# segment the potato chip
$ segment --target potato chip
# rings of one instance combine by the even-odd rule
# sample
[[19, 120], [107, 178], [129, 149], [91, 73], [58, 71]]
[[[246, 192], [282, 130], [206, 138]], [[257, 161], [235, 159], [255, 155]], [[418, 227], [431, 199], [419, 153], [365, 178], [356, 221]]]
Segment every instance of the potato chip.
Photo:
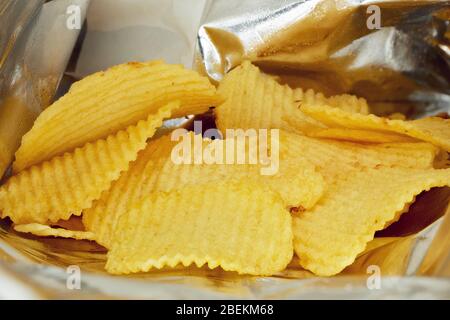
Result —
[[261, 73], [259, 69], [247, 61], [237, 67], [226, 75], [219, 85], [218, 91], [227, 100], [215, 109], [217, 128], [224, 133], [227, 128], [255, 129], [286, 128], [285, 119], [295, 119], [295, 128], [304, 131], [317, 127], [323, 127], [320, 123], [299, 111], [299, 106], [304, 104], [313, 105], [321, 105], [325, 103], [348, 110], [356, 110], [367, 113], [368, 107], [364, 99], [358, 99], [349, 95], [338, 96], [327, 98], [322, 93], [316, 93], [312, 90], [292, 89], [285, 85], [281, 85], [271, 76]]
[[437, 117], [431, 117], [412, 121], [392, 120], [385, 118], [378, 117], [374, 115], [365, 115], [347, 112], [337, 108], [333, 108], [326, 105], [302, 105], [301, 110], [308, 115], [325, 124], [332, 127], [343, 127], [353, 129], [360, 129], [387, 132], [394, 132], [402, 134], [431, 143], [442, 148], [447, 151], [450, 151], [450, 119], [445, 119]]
[[240, 274], [263, 275], [271, 275], [285, 268], [293, 257], [292, 234], [292, 220], [288, 211], [284, 208], [278, 195], [258, 183], [239, 182], [211, 184], [202, 189], [188, 187], [168, 193], [160, 192], [152, 193], [139, 204], [121, 217], [114, 235], [112, 247], [108, 254], [106, 268], [108, 272], [115, 274], [124, 274], [148, 271], [153, 268], [174, 267], [180, 264], [187, 266], [194, 264], [198, 267], [205, 265], [212, 269], [220, 266], [225, 271], [235, 271]]
[[255, 129], [264, 128], [279, 128], [283, 126], [282, 115], [298, 109], [298, 103], [295, 99], [293, 90], [287, 86], [283, 86], [277, 83], [275, 79], [260, 72], [260, 70], [249, 62], [247, 61], [227, 74], [221, 82], [218, 88], [218, 92], [226, 99], [224, 103], [215, 108], [215, 112], [217, 128], [224, 133], [227, 128]]
[[295, 88], [294, 91], [295, 101], [299, 102], [299, 106], [306, 105], [310, 106], [323, 105], [327, 105], [344, 110], [350, 112], [354, 112], [364, 114], [369, 114], [369, 107], [366, 100], [352, 95], [346, 94], [332, 96], [327, 98], [320, 92], [316, 93], [313, 89], [304, 90], [301, 88]]
[[364, 114], [369, 114], [369, 107], [366, 100], [363, 98], [359, 98], [355, 96], [347, 94], [338, 95], [327, 98], [325, 103], [333, 107], [341, 109], [348, 112]]
[[418, 140], [407, 136], [395, 133], [376, 131], [342, 128], [326, 128], [322, 129], [312, 130], [306, 133], [309, 136], [319, 138], [326, 138], [330, 139], [348, 141], [366, 143], [383, 143], [406, 142], [417, 142]]
[[[301, 207], [307, 209], [313, 207], [321, 196], [325, 187], [324, 179], [316, 170], [313, 165], [301, 157], [297, 157], [291, 161], [287, 160], [280, 162], [278, 173], [272, 176], [262, 176], [260, 172], [261, 164], [208, 164], [204, 163], [196, 164], [175, 164], [171, 156], [175, 146], [179, 142], [171, 141], [170, 136], [165, 136], [150, 142], [146, 149], [139, 154], [138, 158], [130, 167], [112, 186], [92, 207], [83, 213], [83, 222], [87, 229], [92, 231], [96, 234], [98, 242], [108, 248], [112, 231], [116, 228], [119, 217], [142, 198], [155, 191], [161, 191], [168, 192], [189, 186], [203, 189], [205, 185], [215, 182], [234, 180], [258, 181], [280, 195], [285, 207]], [[194, 153], [195, 138], [199, 138], [204, 147], [219, 143], [224, 140], [214, 140], [204, 139], [189, 132], [185, 138], [191, 140], [192, 154]]]
[[107, 136], [145, 119], [148, 115], [167, 103], [177, 100], [181, 101], [181, 108], [171, 116], [175, 117], [206, 112], [210, 106], [217, 104], [223, 100], [216, 94], [215, 86], [211, 85], [207, 78], [201, 76], [195, 71], [185, 69], [179, 65], [170, 65], [157, 61], [143, 63], [129, 63], [116, 66], [111, 68], [106, 71], [93, 74], [74, 84], [68, 93], [41, 113], [31, 129], [22, 139], [22, 144], [16, 154], [16, 160], [13, 166], [14, 172], [18, 172], [30, 166], [70, 151], [85, 144]]
[[284, 159], [294, 159], [300, 156], [305, 158], [317, 167], [319, 171], [328, 182], [332, 181], [337, 175], [345, 174], [350, 170], [357, 168], [375, 168], [381, 166], [399, 166], [409, 168], [432, 168], [435, 158], [438, 153], [439, 149], [428, 143], [421, 142], [415, 143], [394, 143], [367, 145], [355, 143], [312, 138], [297, 134], [281, 131], [280, 134], [280, 162]]
[[106, 138], [76, 149], [73, 153], [66, 153], [62, 156], [56, 157], [38, 166], [34, 166], [10, 178], [8, 182], [0, 188], [0, 208], [3, 217], [8, 216], [17, 224], [56, 222], [61, 219], [66, 220], [72, 215], [80, 215], [83, 209], [89, 208], [94, 200], [98, 199], [103, 191], [107, 190], [113, 181], [119, 178], [121, 172], [127, 169], [130, 162], [135, 160], [139, 151], [145, 148], [147, 139], [153, 135], [157, 127], [161, 126], [163, 119], [170, 116], [171, 111], [179, 107], [179, 103], [175, 102], [161, 108], [156, 115], [150, 115], [146, 121], [141, 121], [135, 126], [129, 126], [128, 128]]
[[81, 231], [69, 230], [61, 228], [53, 228], [49, 226], [36, 223], [27, 224], [15, 225], [14, 228], [17, 232], [25, 233], [29, 233], [37, 236], [46, 237], [52, 236], [53, 237], [68, 238], [72, 238], [78, 240], [94, 240], [94, 233], [87, 231]]
[[338, 273], [353, 262], [360, 252], [364, 251], [366, 244], [374, 238], [375, 231], [383, 229], [386, 224], [396, 217], [396, 213], [403, 210], [407, 204], [411, 203], [416, 195], [431, 188], [450, 185], [450, 169], [416, 169], [395, 167], [395, 168], [380, 167], [376, 169], [365, 169], [355, 170], [339, 177], [328, 189], [313, 209], [302, 213], [293, 219], [294, 241], [295, 252], [299, 256], [301, 266], [321, 276], [330, 276]]
[[396, 112], [388, 115], [387, 114], [387, 118], [393, 120], [406, 120], [406, 115], [402, 113]]
[[155, 148], [151, 147], [155, 144], [151, 142], [144, 150], [140, 151], [136, 160], [129, 165], [129, 170], [123, 172], [117, 181], [113, 182], [110, 189], [102, 193], [101, 198], [94, 202], [91, 208], [84, 210], [82, 217], [83, 224], [87, 230], [94, 232], [96, 242], [108, 248], [112, 240], [113, 232], [121, 215], [129, 209], [130, 203], [136, 202], [136, 198], [141, 200], [140, 181], [146, 179], [148, 172], [144, 170]]

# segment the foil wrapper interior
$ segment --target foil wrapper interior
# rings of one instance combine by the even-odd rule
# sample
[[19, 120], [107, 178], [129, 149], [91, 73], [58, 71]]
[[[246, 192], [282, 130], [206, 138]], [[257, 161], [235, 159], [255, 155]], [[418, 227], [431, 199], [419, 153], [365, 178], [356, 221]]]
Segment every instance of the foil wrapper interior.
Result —
[[[334, 1], [313, 0], [309, 1], [286, 1], [281, 4], [275, 1], [239, 2], [232, 6], [225, 1], [214, 1], [208, 15], [208, 20], [203, 23], [198, 34], [198, 49], [197, 63], [204, 72], [218, 82], [225, 73], [245, 59], [249, 59], [266, 71], [280, 77], [281, 81], [295, 87], [312, 88], [330, 95], [349, 93], [364, 97], [370, 101], [372, 110], [380, 114], [400, 110], [412, 117], [419, 117], [441, 111], [449, 111], [450, 75], [449, 65], [448, 2], [430, 1], [415, 2], [407, 1]], [[371, 24], [370, 16], [379, 13], [381, 25]]]
[[[11, 95], [22, 102], [12, 104], [24, 120], [31, 119], [21, 130], [26, 131], [37, 114], [51, 102], [59, 83], [58, 95], [64, 94], [71, 82], [112, 65], [133, 60], [163, 59], [195, 68], [217, 82], [230, 70], [247, 58], [268, 73], [276, 75], [280, 81], [295, 87], [312, 88], [328, 94], [350, 93], [365, 97], [374, 111], [381, 115], [393, 112], [403, 112], [411, 119], [450, 111], [450, 7], [448, 1], [374, 1], [338, 0], [280, 1], [266, 0], [250, 1], [214, 0], [184, 1], [180, 0], [160, 1], [91, 0], [84, 29], [75, 46], [79, 32], [69, 32], [61, 26], [67, 5], [75, 3], [83, 8], [83, 18], [90, 1], [55, 0], [49, 2], [37, 1], [13, 8], [0, 1], [1, 30], [0, 53], [0, 115]], [[0, 224], [0, 298], [179, 298], [194, 299], [247, 298], [272, 299], [297, 298], [303, 299], [352, 298], [450, 298], [450, 188], [436, 188], [422, 194], [398, 222], [381, 231], [354, 263], [337, 276], [330, 278], [320, 278], [296, 266], [295, 261], [283, 272], [272, 277], [249, 277], [207, 268], [167, 269], [125, 277], [111, 277], [104, 272], [105, 250], [92, 242], [36, 237], [16, 233], [5, 219]], [[81, 271], [81, 290], [68, 290], [67, 283], [69, 266], [79, 267]], [[379, 266], [382, 274], [380, 287], [372, 290], [368, 284], [372, 265]], [[380, 25], [368, 20], [378, 9], [381, 15]], [[181, 120], [167, 123], [166, 128], [190, 124]], [[13, 22], [7, 12], [20, 12], [20, 18]], [[33, 110], [29, 119], [24, 110]], [[59, 39], [44, 44], [44, 39]], [[37, 36], [40, 40], [30, 45]]]

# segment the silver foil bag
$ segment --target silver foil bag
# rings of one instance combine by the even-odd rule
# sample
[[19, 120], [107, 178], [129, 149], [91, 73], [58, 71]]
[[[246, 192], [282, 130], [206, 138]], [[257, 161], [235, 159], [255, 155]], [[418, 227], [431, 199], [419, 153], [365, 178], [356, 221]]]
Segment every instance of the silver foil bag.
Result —
[[[180, 63], [198, 70], [217, 82], [230, 70], [247, 58], [268, 73], [276, 75], [279, 80], [294, 87], [312, 88], [328, 95], [350, 93], [365, 97], [375, 113], [382, 115], [399, 111], [413, 118], [450, 111], [449, 61], [450, 53], [450, 16], [449, 1], [403, 1], [311, 0], [307, 1], [241, 0], [163, 0], [91, 0], [87, 16], [86, 30], [75, 49], [64, 79], [69, 82], [115, 64], [133, 60], [163, 59], [171, 63]], [[7, 221], [0, 222], [0, 297], [57, 298], [210, 298], [264, 298], [273, 299], [296, 298], [450, 298], [450, 212], [449, 208], [450, 192], [449, 188], [438, 188], [422, 194], [398, 222], [379, 232], [363, 253], [339, 275], [331, 278], [320, 278], [298, 267], [295, 259], [285, 271], [272, 277], [251, 277], [205, 268], [184, 268], [166, 269], [124, 277], [111, 277], [104, 272], [105, 250], [91, 242], [37, 237], [15, 233]], [[81, 272], [80, 291], [68, 285], [73, 270]], [[381, 284], [373, 287], [371, 281], [373, 265], [381, 269]], [[65, 45], [71, 52], [74, 39]], [[180, 125], [180, 121], [173, 121], [166, 126]], [[53, 72], [58, 80], [63, 72]], [[68, 88], [60, 85], [60, 95]], [[26, 106], [31, 101], [24, 94]]]
[[375, 111], [382, 114], [400, 109], [412, 117], [419, 117], [432, 112], [449, 111], [450, 75], [449, 62], [450, 56], [448, 28], [449, 3], [444, 1], [349, 1], [316, 0], [306, 1], [238, 1], [231, 3], [227, 1], [213, 1], [206, 22], [202, 24], [198, 34], [198, 64], [212, 79], [219, 81], [225, 73], [245, 59], [249, 59], [266, 71], [280, 76], [282, 81], [294, 87], [314, 88], [329, 95], [350, 93], [367, 98]]

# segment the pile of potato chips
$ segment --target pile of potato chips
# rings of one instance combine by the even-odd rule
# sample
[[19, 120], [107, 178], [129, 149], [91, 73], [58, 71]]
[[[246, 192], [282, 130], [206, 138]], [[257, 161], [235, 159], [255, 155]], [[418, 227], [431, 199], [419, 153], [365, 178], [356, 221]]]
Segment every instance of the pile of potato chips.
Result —
[[[92, 75], [74, 84], [68, 93], [43, 112], [23, 139], [13, 164], [13, 175], [0, 188], [0, 215], [12, 219], [16, 231], [38, 235], [93, 240], [108, 249], [106, 271], [115, 274], [146, 272], [154, 268], [196, 265], [254, 275], [272, 275], [285, 269], [296, 254], [301, 267], [321, 276], [334, 276], [353, 263], [378, 231], [397, 221], [419, 194], [432, 188], [450, 186], [449, 152], [450, 148], [450, 120], [436, 117], [407, 121], [398, 116], [384, 118], [371, 114], [366, 100], [349, 95], [328, 97], [310, 90], [294, 89], [278, 83], [276, 78], [265, 74], [249, 62], [245, 62], [226, 75], [216, 89], [205, 77], [179, 66], [156, 61], [145, 63], [127, 63]], [[279, 168], [274, 175], [261, 175], [262, 163], [174, 163], [172, 156], [176, 144], [170, 132], [157, 138], [152, 138], [165, 119], [206, 113], [213, 106], [217, 129], [224, 133], [229, 129], [278, 129], [279, 146], [269, 145], [271, 155], [279, 152]], [[198, 139], [203, 147], [221, 149], [232, 137], [212, 140], [185, 130], [183, 139], [190, 141], [193, 149]], [[85, 230], [57, 227], [74, 216], [81, 217]]]

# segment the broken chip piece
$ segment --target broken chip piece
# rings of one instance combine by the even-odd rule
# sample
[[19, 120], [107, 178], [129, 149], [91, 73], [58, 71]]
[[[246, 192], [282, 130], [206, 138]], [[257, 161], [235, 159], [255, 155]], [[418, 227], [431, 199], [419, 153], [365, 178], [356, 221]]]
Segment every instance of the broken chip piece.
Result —
[[70, 238], [80, 240], [89, 240], [91, 241], [95, 239], [94, 233], [87, 231], [71, 230], [60, 228], [54, 228], [47, 225], [40, 224], [36, 223], [29, 224], [25, 224], [15, 225], [14, 228], [15, 231], [23, 233], [29, 233], [37, 236], [46, 237], [53, 236], [51, 237]]

